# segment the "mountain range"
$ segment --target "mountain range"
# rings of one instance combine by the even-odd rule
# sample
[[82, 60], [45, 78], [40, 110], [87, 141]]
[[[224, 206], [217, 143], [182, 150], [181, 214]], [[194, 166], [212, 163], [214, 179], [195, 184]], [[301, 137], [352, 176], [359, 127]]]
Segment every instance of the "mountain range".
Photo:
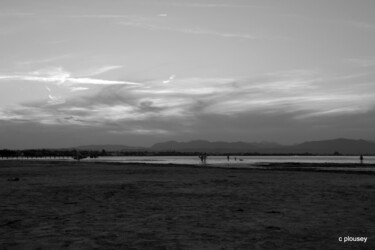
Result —
[[188, 153], [193, 152], [220, 153], [248, 153], [271, 154], [302, 154], [306, 153], [315, 154], [375, 154], [375, 142], [360, 139], [358, 140], [340, 138], [331, 140], [309, 141], [292, 145], [285, 145], [269, 142], [252, 143], [242, 142], [224, 142], [220, 141], [216, 142], [212, 142], [204, 140], [195, 140], [187, 142], [168, 141], [154, 144], [150, 147], [134, 147], [122, 145], [90, 145], [75, 147], [76, 149], [83, 150], [96, 150], [117, 151], [144, 151], [159, 152], [172, 151]]

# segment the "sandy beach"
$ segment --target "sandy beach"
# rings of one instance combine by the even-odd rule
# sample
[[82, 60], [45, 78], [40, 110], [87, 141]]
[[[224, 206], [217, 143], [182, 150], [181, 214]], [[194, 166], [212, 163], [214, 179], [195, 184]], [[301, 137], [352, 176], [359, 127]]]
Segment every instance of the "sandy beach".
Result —
[[[210, 168], [204, 167], [140, 164], [91, 163], [79, 162], [0, 161], [0, 249], [375, 249], [375, 175], [366, 173], [295, 171], [291, 168], [284, 170], [277, 169], [267, 170]], [[367, 237], [367, 242], [340, 242], [339, 237]]]

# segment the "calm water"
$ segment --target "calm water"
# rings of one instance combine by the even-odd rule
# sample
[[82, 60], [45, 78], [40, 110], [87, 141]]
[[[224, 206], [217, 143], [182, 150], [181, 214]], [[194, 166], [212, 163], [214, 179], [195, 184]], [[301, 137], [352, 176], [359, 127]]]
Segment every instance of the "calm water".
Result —
[[[218, 165], [238, 165], [240, 166], [253, 165], [257, 163], [268, 163], [285, 162], [308, 163], [359, 163], [359, 156], [239, 156], [235, 161], [235, 157], [231, 156], [229, 162], [225, 156], [208, 156], [207, 160], [207, 164]], [[116, 162], [131, 163], [147, 163], [170, 164], [180, 164], [199, 165], [201, 164], [200, 159], [196, 156], [138, 156], [122, 156], [120, 157], [101, 157], [94, 159], [84, 159], [84, 161]], [[375, 164], [375, 156], [364, 156], [364, 163], [370, 163]]]
[[[353, 163], [358, 164], [351, 167], [346, 166], [314, 166], [315, 169], [324, 170], [352, 171], [359, 172], [367, 171], [375, 172], [375, 167], [367, 166], [359, 166], [359, 156], [245, 156], [235, 157], [231, 156], [229, 162], [225, 156], [208, 156], [207, 163], [203, 166], [211, 166], [227, 168], [248, 168], [255, 169], [266, 168], [263, 166], [257, 166], [258, 163], [283, 163], [287, 162], [302, 163]], [[145, 163], [168, 164], [173, 164], [203, 165], [198, 157], [199, 156], [120, 156], [118, 157], [112, 156], [102, 157], [92, 159], [88, 158], [80, 160], [86, 162], [107, 162], [130, 163]], [[35, 159], [32, 160], [46, 160], [51, 161], [55, 160], [60, 161], [76, 161], [71, 158], [43, 158]], [[371, 164], [375, 164], [375, 156], [364, 156], [364, 163]], [[23, 160], [21, 157], [14, 160]]]
[[[359, 156], [252, 156], [230, 157], [229, 162], [225, 156], [208, 156], [206, 166], [211, 166], [227, 168], [248, 168], [257, 169], [265, 167], [255, 165], [258, 163], [281, 163], [285, 162], [306, 163], [359, 163]], [[84, 161], [105, 162], [139, 163], [175, 164], [203, 165], [197, 156], [142, 156], [138, 157], [130, 156], [125, 157], [101, 157], [94, 159], [84, 159]], [[315, 169], [324, 170], [346, 171], [363, 172], [363, 171], [368, 172], [368, 171], [375, 172], [375, 167], [361, 166], [357, 165], [352, 167], [332, 166], [328, 167], [322, 166], [316, 166]], [[364, 163], [370, 163], [375, 164], [375, 156], [364, 156]]]

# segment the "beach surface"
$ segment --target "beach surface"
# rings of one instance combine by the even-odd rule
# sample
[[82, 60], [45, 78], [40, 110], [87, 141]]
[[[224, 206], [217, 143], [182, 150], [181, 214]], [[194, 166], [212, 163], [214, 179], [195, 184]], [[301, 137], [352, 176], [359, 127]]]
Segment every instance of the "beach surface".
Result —
[[[173, 165], [31, 161], [0, 161], [0, 249], [375, 249], [375, 175], [367, 172], [352, 172], [309, 171], [294, 167], [284, 168], [273, 165], [273, 169], [236, 169]], [[347, 237], [367, 237], [366, 242], [343, 241]]]

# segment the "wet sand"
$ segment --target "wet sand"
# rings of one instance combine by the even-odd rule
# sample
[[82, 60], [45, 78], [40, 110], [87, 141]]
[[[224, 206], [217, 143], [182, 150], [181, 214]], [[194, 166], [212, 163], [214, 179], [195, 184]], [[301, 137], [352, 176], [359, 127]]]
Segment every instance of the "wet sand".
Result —
[[[365, 173], [296, 171], [292, 168], [284, 170], [276, 169], [269, 170], [211, 168], [187, 166], [72, 162], [0, 161], [0, 249], [375, 249], [375, 175]], [[367, 243], [360, 242], [340, 243], [338, 237], [359, 236], [368, 237]]]

